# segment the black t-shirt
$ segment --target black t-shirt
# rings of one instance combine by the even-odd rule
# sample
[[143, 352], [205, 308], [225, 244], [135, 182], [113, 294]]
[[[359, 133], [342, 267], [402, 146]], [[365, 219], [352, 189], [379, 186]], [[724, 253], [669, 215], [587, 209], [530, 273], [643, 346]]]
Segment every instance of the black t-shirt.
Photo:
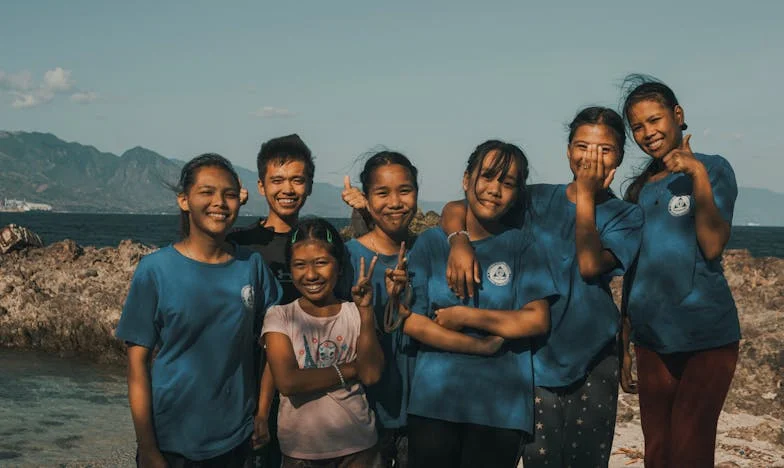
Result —
[[285, 259], [285, 247], [289, 237], [289, 233], [277, 233], [273, 230], [263, 226], [265, 219], [261, 218], [256, 222], [249, 226], [237, 229], [227, 236], [227, 240], [252, 249], [259, 252], [281, 285], [284, 293], [279, 304], [288, 304], [301, 296], [294, 286], [291, 278], [290, 269]]

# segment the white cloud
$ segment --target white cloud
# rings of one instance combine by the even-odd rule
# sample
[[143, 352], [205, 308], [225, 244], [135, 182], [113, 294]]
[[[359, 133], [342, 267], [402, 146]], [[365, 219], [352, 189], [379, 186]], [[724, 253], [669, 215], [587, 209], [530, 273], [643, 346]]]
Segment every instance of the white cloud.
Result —
[[[0, 70], [0, 95], [5, 94], [11, 97], [11, 107], [17, 109], [33, 108], [51, 102], [57, 95], [67, 93], [75, 88], [75, 82], [71, 76], [71, 71], [60, 67], [45, 71], [41, 83], [36, 83], [31, 72], [26, 70], [15, 73], [10, 73]], [[73, 102], [86, 104], [92, 102], [99, 97], [97, 93], [92, 91], [77, 91], [70, 96]]]
[[54, 68], [56, 69], [46, 71], [44, 75], [44, 84], [42, 86], [55, 92], [63, 92], [68, 91], [72, 88], [74, 83], [71, 79], [71, 70], [66, 70], [60, 67]]
[[255, 111], [250, 113], [252, 115], [256, 117], [263, 118], [285, 118], [292, 117], [296, 115], [295, 113], [287, 109], [283, 108], [278, 108], [270, 106], [265, 106]]
[[70, 97], [70, 100], [75, 103], [80, 104], [87, 104], [91, 103], [99, 98], [99, 94], [93, 91], [81, 91], [73, 93]]

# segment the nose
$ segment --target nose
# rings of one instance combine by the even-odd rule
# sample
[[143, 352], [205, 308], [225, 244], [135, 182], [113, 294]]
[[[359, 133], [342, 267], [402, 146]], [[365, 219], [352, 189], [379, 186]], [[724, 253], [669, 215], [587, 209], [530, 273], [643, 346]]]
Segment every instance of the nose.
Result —
[[388, 198], [388, 202], [389, 208], [398, 208], [402, 207], [402, 200], [398, 193], [391, 193]]
[[318, 278], [318, 274], [316, 268], [314, 264], [311, 263], [307, 265], [305, 273], [305, 279], [308, 280], [314, 280]]
[[282, 192], [288, 194], [290, 194], [294, 193], [294, 189], [292, 181], [288, 179], [285, 179], [283, 183], [282, 188]]
[[487, 193], [492, 195], [495, 196], [500, 197], [501, 193], [501, 186], [502, 182], [501, 181], [496, 179], [490, 182], [487, 187]]
[[214, 197], [213, 195], [212, 205], [216, 206], [221, 207], [226, 207], [228, 206], [227, 201], [227, 194], [222, 192], [216, 192]]
[[644, 130], [644, 134], [645, 138], [649, 138], [653, 136], [656, 132], [654, 126], [647, 124], [645, 124], [643, 128]]

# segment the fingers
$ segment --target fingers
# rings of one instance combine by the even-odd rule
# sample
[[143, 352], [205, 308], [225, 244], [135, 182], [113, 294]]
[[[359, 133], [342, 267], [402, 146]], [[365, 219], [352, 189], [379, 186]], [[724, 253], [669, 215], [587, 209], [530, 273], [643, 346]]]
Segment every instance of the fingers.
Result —
[[599, 179], [603, 178], [605, 173], [603, 160], [602, 149], [595, 145], [595, 163], [596, 167], [595, 174]]
[[468, 297], [473, 298], [475, 290], [474, 285], [475, 287], [475, 282], [471, 280], [475, 279], [473, 278], [468, 277], [474, 273], [476, 272], [468, 272], [465, 277], [466, 291]]
[[377, 255], [372, 258], [372, 259], [366, 275], [365, 274], [364, 278], [369, 280], [372, 276], [375, 266], [378, 260], [378, 256]]
[[358, 282], [362, 280], [365, 276], [365, 259], [364, 257], [360, 257], [360, 264], [358, 278]]
[[480, 272], [479, 263], [475, 260], [473, 263], [473, 271], [474, 281], [478, 286], [481, 282], [481, 276]]
[[465, 290], [466, 278], [463, 272], [459, 271], [457, 277], [457, 281], [455, 285], [455, 295], [462, 300], [465, 296]]
[[406, 249], [405, 242], [404, 240], [403, 242], [401, 242], [398, 258], [397, 265], [396, 269], [403, 269], [403, 268], [405, 261], [405, 253]]
[[351, 187], [350, 177], [349, 175], [345, 175], [344, 178], [344, 189], [348, 191], [349, 190], [351, 190], [352, 186]]

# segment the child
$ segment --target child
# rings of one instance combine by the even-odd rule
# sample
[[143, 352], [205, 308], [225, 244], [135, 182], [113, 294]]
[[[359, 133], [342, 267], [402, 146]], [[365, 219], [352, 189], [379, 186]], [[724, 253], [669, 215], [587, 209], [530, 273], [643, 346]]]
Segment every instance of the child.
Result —
[[740, 331], [737, 310], [721, 266], [721, 255], [729, 239], [737, 187], [733, 170], [727, 160], [720, 156], [694, 153], [690, 146], [690, 135], [682, 135], [686, 127], [684, 111], [669, 86], [650, 78], [634, 75], [627, 78], [628, 91], [623, 110], [630, 131], [639, 148], [652, 158], [646, 169], [636, 177], [626, 192], [626, 199], [642, 207], [645, 218], [639, 257], [634, 268], [626, 275], [624, 301], [631, 324], [637, 358], [641, 420], [645, 443], [645, 465], [651, 467], [682, 466], [713, 466], [717, 421], [732, 380], [737, 360]]
[[[179, 182], [177, 199], [181, 212], [182, 240], [143, 258], [137, 267], [116, 333], [117, 337], [128, 343], [128, 378], [130, 406], [138, 443], [137, 462], [138, 466], [189, 466], [193, 464], [212, 466], [242, 467], [249, 452], [257, 390], [253, 376], [254, 323], [260, 322], [266, 308], [280, 300], [281, 288], [259, 254], [235, 246], [224, 240], [239, 211], [239, 180], [230, 163], [218, 154], [204, 154], [184, 164]], [[158, 353], [151, 365], [151, 356], [157, 347]]]
[[373, 292], [370, 282], [375, 265], [373, 260], [367, 269], [364, 260], [360, 265], [358, 279], [351, 292], [354, 302], [343, 302], [334, 295], [345, 256], [345, 248], [337, 230], [327, 222], [318, 218], [302, 221], [292, 233], [286, 251], [293, 282], [302, 297], [288, 304], [271, 308], [265, 319], [263, 333], [270, 368], [281, 397], [278, 432], [284, 467], [322, 466], [363, 467], [379, 466], [374, 414], [368, 404], [363, 385], [371, 385], [379, 381], [384, 365], [384, 356], [377, 339], [373, 307]]
[[[409, 405], [409, 463], [413, 467], [494, 466], [514, 466], [523, 434], [533, 430], [533, 373], [529, 341], [523, 338], [546, 333], [549, 327], [549, 301], [558, 297], [550, 273], [531, 239], [508, 227], [509, 215], [516, 216], [526, 204], [525, 183], [528, 173], [528, 162], [523, 152], [514, 145], [491, 139], [478, 146], [469, 159], [463, 179], [463, 186], [468, 206], [465, 231], [482, 263], [487, 280], [470, 303], [463, 302], [447, 286], [446, 278], [449, 238], [438, 228], [429, 229], [419, 237], [409, 256], [413, 292], [412, 315], [404, 323], [404, 332], [427, 346], [421, 347], [417, 357]], [[508, 340], [499, 352], [487, 357], [467, 355], [444, 348], [441, 343], [433, 341], [413, 319], [428, 323], [431, 316], [438, 324], [451, 330], [462, 330], [473, 336], [496, 335]]]
[[[289, 303], [299, 297], [299, 293], [292, 283], [289, 266], [284, 254], [290, 231], [296, 226], [300, 212], [312, 190], [315, 167], [310, 149], [298, 135], [293, 134], [272, 139], [262, 144], [257, 157], [258, 179], [258, 191], [267, 201], [269, 214], [251, 225], [233, 232], [228, 236], [228, 240], [260, 252], [283, 287], [282, 303]], [[279, 468], [281, 461], [280, 449], [277, 437], [277, 418], [279, 400], [269, 371], [263, 372], [267, 364], [260, 346], [256, 351], [260, 379], [265, 374], [268, 378], [262, 382], [256, 418], [260, 436], [254, 441], [256, 466], [263, 468]]]

